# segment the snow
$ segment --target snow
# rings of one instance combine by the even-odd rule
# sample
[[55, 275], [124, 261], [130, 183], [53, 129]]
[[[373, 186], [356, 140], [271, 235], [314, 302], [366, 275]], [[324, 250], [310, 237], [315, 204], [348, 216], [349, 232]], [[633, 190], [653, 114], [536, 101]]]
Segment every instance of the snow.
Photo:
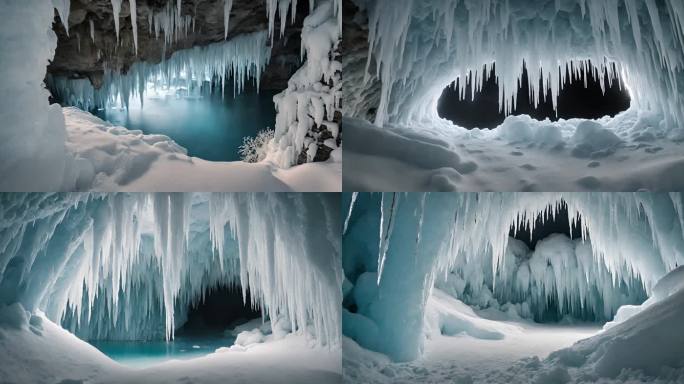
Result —
[[[429, 294], [435, 283], [478, 308], [501, 310], [517, 317], [543, 318], [547, 311], [556, 311], [557, 317], [570, 316], [591, 320], [609, 320], [622, 304], [638, 304], [653, 293], [656, 282], [683, 262], [684, 228], [681, 224], [681, 193], [512, 193], [454, 193], [407, 193], [357, 194], [353, 206], [350, 201], [354, 195], [346, 195], [347, 227], [343, 240], [345, 249], [343, 263], [347, 284], [345, 289], [344, 334], [353, 338], [363, 347], [386, 354], [394, 361], [411, 361], [420, 357], [423, 350], [422, 332]], [[553, 236], [541, 241], [533, 253], [509, 238], [509, 229], [534, 228], [538, 218], [544, 222], [557, 214], [563, 204], [567, 204], [569, 224], [579, 225], [580, 239], [573, 242], [564, 236]]]
[[[86, 339], [142, 340], [172, 338], [176, 327], [181, 325], [191, 304], [199, 301], [206, 290], [220, 283], [240, 285], [245, 302], [248, 289], [252, 300], [245, 303], [272, 320], [274, 336], [293, 332], [306, 333], [310, 343], [331, 348], [339, 345], [341, 269], [339, 263], [341, 249], [337, 235], [340, 229], [339, 196], [332, 194], [200, 194], [167, 193], [151, 194], [38, 194], [3, 195], [0, 211], [2, 217], [0, 267], [3, 272], [0, 282], [2, 303], [19, 303], [33, 315], [42, 310], [51, 321], [60, 321], [65, 328]], [[17, 324], [11, 311], [2, 323]]]
[[69, 190], [131, 191], [154, 191], [158, 190], [187, 191], [341, 191], [342, 165], [341, 157], [322, 163], [313, 163], [282, 169], [268, 162], [255, 163], [233, 162], [211, 162], [186, 155], [186, 150], [164, 135], [148, 135], [113, 125], [77, 108], [69, 107], [63, 109], [67, 130], [66, 148], [75, 159], [76, 183], [63, 188]]
[[200, 358], [170, 361], [143, 369], [134, 369], [114, 362], [92, 346], [82, 341], [41, 315], [33, 316], [42, 320], [42, 332], [37, 334], [28, 330], [12, 330], [0, 327], [0, 351], [3, 363], [0, 367], [0, 376], [9, 383], [46, 383], [65, 382], [114, 383], [143, 382], [151, 383], [188, 382], [217, 383], [234, 382], [269, 383], [295, 382], [306, 384], [336, 382], [341, 381], [340, 350], [314, 347], [304, 334], [292, 334], [282, 339], [269, 341], [244, 350], [225, 348]]
[[[334, 121], [336, 113], [341, 111], [341, 63], [335, 59], [341, 35], [341, 30], [335, 17], [336, 9], [332, 0], [326, 0], [318, 4], [313, 12], [304, 19], [301, 37], [301, 48], [302, 60], [306, 54], [306, 60], [301, 68], [289, 79], [287, 89], [273, 97], [277, 112], [274, 139], [270, 144], [268, 159], [284, 168], [297, 164], [300, 153], [307, 152], [307, 162], [313, 161], [317, 147], [318, 135], [311, 129], [315, 127], [328, 127], [334, 139], [338, 138], [339, 126]], [[287, 8], [281, 10], [281, 36], [284, 29], [284, 19]], [[290, 1], [281, 1], [281, 5]], [[275, 1], [269, 0], [269, 5]], [[296, 2], [293, 2], [293, 10]]]
[[684, 189], [684, 170], [683, 145], [681, 141], [667, 139], [668, 128], [657, 114], [649, 114], [632, 108], [612, 118], [606, 117], [592, 121], [574, 119], [555, 122], [534, 120], [528, 116], [510, 116], [495, 130], [462, 130], [446, 120], [434, 123], [428, 128], [421, 123], [403, 125], [388, 123], [381, 129], [363, 120], [345, 117], [342, 122], [347, 133], [345, 189], [359, 191], [632, 191], [640, 190], [671, 191]]

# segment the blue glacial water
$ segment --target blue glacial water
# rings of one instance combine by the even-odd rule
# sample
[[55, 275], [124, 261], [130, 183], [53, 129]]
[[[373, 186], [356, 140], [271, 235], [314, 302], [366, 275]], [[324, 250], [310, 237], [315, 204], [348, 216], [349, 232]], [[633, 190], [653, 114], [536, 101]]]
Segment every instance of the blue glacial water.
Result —
[[220, 347], [229, 347], [234, 344], [235, 338], [219, 336], [211, 337], [185, 336], [187, 337], [177, 337], [172, 341], [88, 341], [94, 346], [110, 358], [122, 364], [137, 368], [142, 368], [170, 360], [185, 360], [200, 357], [212, 353]]
[[205, 92], [199, 97], [183, 97], [177, 92], [160, 93], [145, 97], [142, 110], [138, 100], [132, 100], [129, 110], [118, 108], [111, 108], [95, 111], [94, 114], [110, 123], [141, 131], [147, 134], [162, 134], [170, 137], [180, 145], [187, 149], [189, 155], [212, 161], [233, 161], [240, 160], [238, 150], [244, 136], [254, 136], [261, 130], [274, 127], [276, 114], [273, 100], [274, 91], [262, 90], [257, 94], [255, 90], [249, 90], [233, 99], [232, 90], [226, 87], [224, 99], [219, 92], [212, 94]]

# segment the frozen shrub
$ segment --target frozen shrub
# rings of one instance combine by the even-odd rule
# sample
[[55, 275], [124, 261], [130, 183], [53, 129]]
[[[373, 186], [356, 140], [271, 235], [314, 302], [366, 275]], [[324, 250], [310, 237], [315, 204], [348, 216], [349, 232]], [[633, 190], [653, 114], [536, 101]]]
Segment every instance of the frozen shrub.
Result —
[[264, 129], [266, 130], [259, 131], [256, 137], [243, 137], [243, 143], [239, 148], [239, 152], [243, 162], [254, 163], [262, 161], [266, 157], [268, 144], [274, 137], [274, 131], [271, 129]]

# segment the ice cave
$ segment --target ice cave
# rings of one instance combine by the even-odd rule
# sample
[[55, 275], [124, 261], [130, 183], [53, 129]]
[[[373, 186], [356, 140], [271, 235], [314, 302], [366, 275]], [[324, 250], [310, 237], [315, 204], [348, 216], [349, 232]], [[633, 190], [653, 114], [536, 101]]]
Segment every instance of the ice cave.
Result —
[[684, 196], [680, 193], [637, 192], [633, 193], [577, 192], [555, 193], [431, 193], [343, 193], [343, 369], [345, 382], [354, 383], [608, 383], [678, 383], [684, 381], [684, 337], [680, 331], [684, 315]]
[[0, 6], [5, 21], [0, 29], [2, 83], [1, 112], [5, 128], [0, 131], [0, 189], [4, 191], [266, 191], [341, 191], [341, 64], [338, 59], [341, 34], [342, 0], [303, 1], [289, 0], [96, 0], [48, 0], [5, 1]]
[[[344, 2], [343, 83], [343, 124], [348, 137], [344, 180], [344, 191], [670, 191], [684, 188], [684, 24], [684, 4], [679, 0], [349, 0]], [[450, 108], [441, 97], [451, 84], [457, 84]], [[598, 103], [607, 103], [592, 114], [581, 113]], [[576, 88], [597, 91], [601, 94], [589, 96]], [[446, 107], [457, 117], [443, 113]]]
[[320, 193], [98, 193], [0, 193], [0, 380], [4, 383], [158, 383], [177, 382], [330, 383], [341, 382], [341, 234], [340, 195]]

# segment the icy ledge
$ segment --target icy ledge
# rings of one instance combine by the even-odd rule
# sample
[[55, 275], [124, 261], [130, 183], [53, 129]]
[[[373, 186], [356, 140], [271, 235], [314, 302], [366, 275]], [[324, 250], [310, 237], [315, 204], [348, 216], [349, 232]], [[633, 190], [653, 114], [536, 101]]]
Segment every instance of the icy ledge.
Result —
[[173, 190], [182, 191], [341, 191], [342, 163], [341, 149], [337, 150], [328, 162], [304, 164], [284, 170], [266, 162], [257, 163], [231, 162], [211, 162], [185, 155], [187, 151], [165, 135], [146, 135], [141, 132], [112, 125], [89, 113], [73, 107], [63, 108], [67, 137], [66, 143], [67, 151], [76, 159], [73, 172], [77, 175], [75, 186], [62, 187], [68, 190], [135, 191]]

